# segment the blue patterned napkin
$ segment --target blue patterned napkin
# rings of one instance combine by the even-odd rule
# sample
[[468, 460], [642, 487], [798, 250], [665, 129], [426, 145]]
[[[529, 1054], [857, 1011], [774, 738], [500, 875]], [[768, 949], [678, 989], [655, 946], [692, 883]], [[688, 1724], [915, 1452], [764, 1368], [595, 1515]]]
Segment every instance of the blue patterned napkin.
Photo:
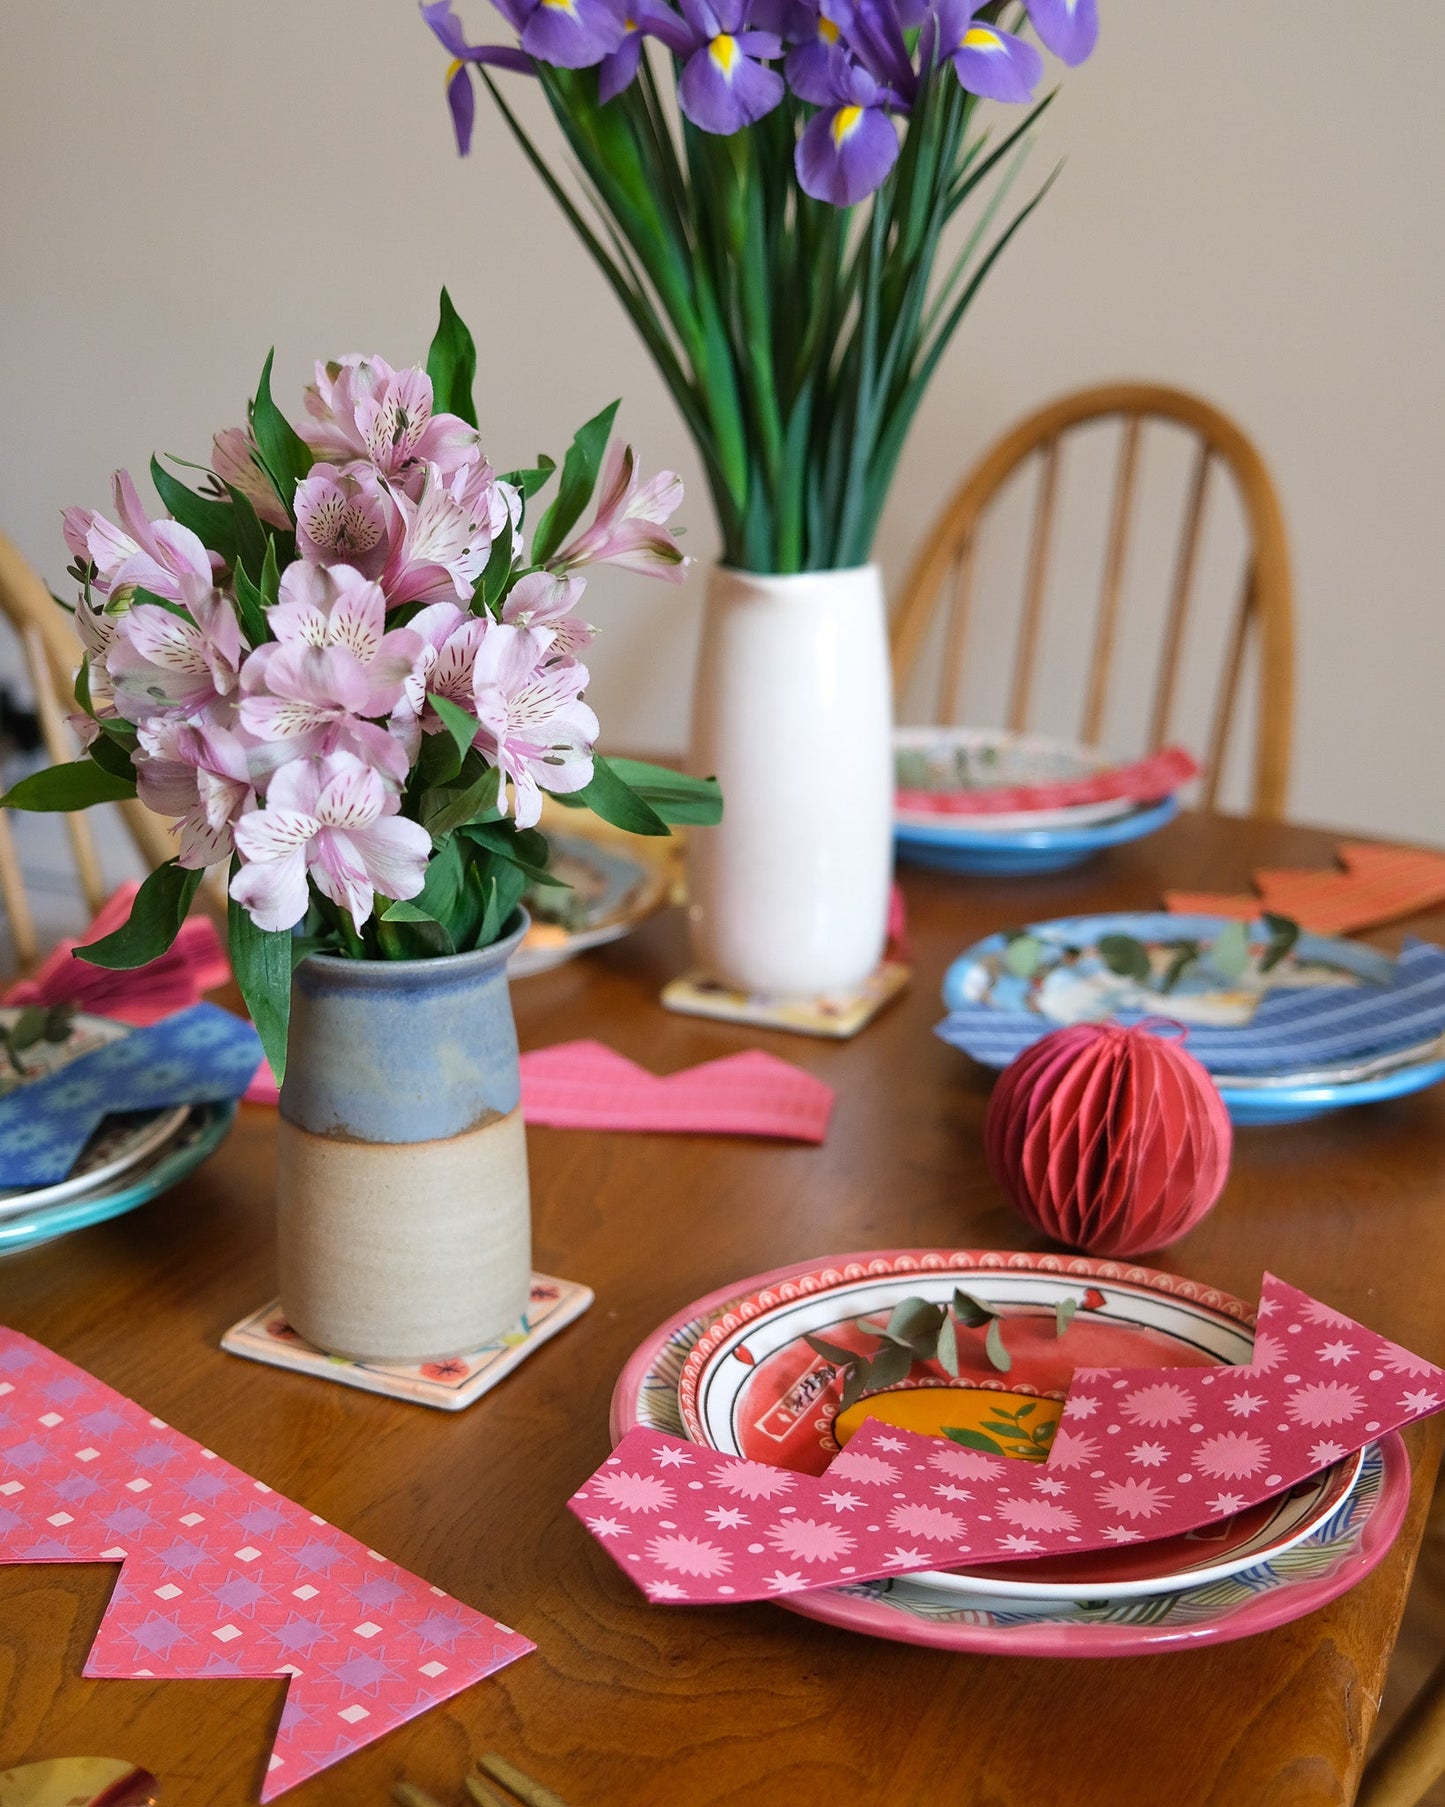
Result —
[[[1248, 1024], [1232, 1027], [1189, 1026], [1185, 1047], [1213, 1074], [1287, 1074], [1327, 1063], [1403, 1049], [1445, 1033], [1445, 949], [1412, 938], [1406, 942], [1388, 983], [1270, 990]], [[975, 1003], [954, 1010], [935, 1030], [941, 1038], [987, 1066], [1000, 1068], [1059, 1025], [1031, 1011], [1006, 1011]], [[1154, 1012], [1120, 1011], [1113, 1020], [1126, 1024], [1169, 1015], [1166, 999]]]
[[54, 1184], [65, 1178], [102, 1118], [111, 1113], [234, 1100], [244, 1093], [260, 1062], [263, 1050], [252, 1025], [213, 1005], [202, 1003], [87, 1053], [54, 1072], [0, 1098], [0, 1187], [23, 1188]]

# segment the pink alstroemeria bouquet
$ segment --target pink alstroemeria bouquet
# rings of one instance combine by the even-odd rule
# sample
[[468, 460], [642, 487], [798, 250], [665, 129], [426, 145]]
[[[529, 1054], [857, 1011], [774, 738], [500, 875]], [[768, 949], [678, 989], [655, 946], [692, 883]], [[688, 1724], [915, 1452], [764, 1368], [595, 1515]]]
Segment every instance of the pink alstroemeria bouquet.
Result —
[[[312, 951], [375, 959], [422, 959], [490, 946], [508, 929], [526, 887], [549, 880], [547, 842], [536, 829], [545, 792], [638, 833], [667, 834], [669, 822], [711, 823], [721, 815], [716, 785], [632, 761], [605, 762], [594, 748], [599, 723], [584, 698], [591, 627], [576, 615], [588, 565], [603, 563], [677, 580], [687, 564], [666, 524], [683, 493], [671, 472], [642, 481], [631, 447], [608, 446], [616, 402], [581, 428], [563, 461], [556, 493], [523, 548], [528, 503], [555, 475], [552, 459], [498, 476], [482, 452], [472, 397], [474, 343], [443, 290], [440, 322], [425, 368], [396, 370], [377, 356], [319, 364], [299, 432], [272, 402], [269, 357], [246, 426], [216, 435], [209, 485], [197, 493], [152, 459], [151, 476], [171, 518], [150, 520], [128, 473], [115, 474], [116, 522], [83, 507], [65, 511], [64, 530], [81, 590], [73, 615], [85, 655], [75, 685], [84, 758], [25, 778], [2, 801], [10, 807], [67, 811], [134, 795], [177, 826], [179, 853], [142, 884], [127, 924], [77, 953], [102, 967], [138, 967], [170, 947], [207, 867], [229, 862], [229, 938], [235, 972], [278, 1077], [284, 1073], [292, 965]], [[592, 522], [578, 529], [601, 476]]]

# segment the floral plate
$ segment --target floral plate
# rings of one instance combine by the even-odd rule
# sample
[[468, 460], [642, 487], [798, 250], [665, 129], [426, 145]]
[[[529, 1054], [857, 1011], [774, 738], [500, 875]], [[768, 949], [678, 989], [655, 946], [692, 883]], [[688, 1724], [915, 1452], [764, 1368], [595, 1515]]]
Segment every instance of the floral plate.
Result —
[[[67, 1178], [51, 1185], [23, 1190], [0, 1190], [0, 1220], [40, 1210], [111, 1184], [164, 1147], [186, 1121], [188, 1106], [119, 1114], [103, 1120], [87, 1143]], [[130, 1033], [129, 1026], [110, 1019], [81, 1014], [75, 1017], [64, 1042], [35, 1044], [20, 1057], [26, 1073], [21, 1085], [59, 1070], [78, 1057]], [[0, 1007], [0, 1025], [10, 1028], [22, 1013], [18, 1008]]]
[[[1049, 1255], [915, 1251], [841, 1258], [826, 1269], [805, 1262], [751, 1283], [752, 1296], [726, 1288], [688, 1307], [646, 1341], [625, 1368], [614, 1393], [611, 1428], [615, 1439], [636, 1421], [783, 1465], [821, 1472], [834, 1453], [825, 1387], [808, 1384], [812, 1354], [780, 1320], [800, 1312], [816, 1318], [829, 1341], [842, 1337], [834, 1321], [914, 1293], [947, 1297], [956, 1283], [992, 1297], [1047, 1307], [1049, 1337], [1027, 1338], [1028, 1318], [1013, 1316], [1007, 1335], [1024, 1381], [987, 1371], [970, 1377], [985, 1388], [1059, 1396], [1074, 1365], [1158, 1360], [1173, 1366], [1245, 1359], [1252, 1350], [1251, 1315], [1239, 1300], [1192, 1282], [1131, 1265]], [[1102, 1553], [983, 1570], [975, 1580], [952, 1574], [902, 1578], [886, 1585], [885, 1620], [916, 1595], [932, 1614], [942, 1598], [976, 1616], [996, 1609], [1035, 1616], [1072, 1606], [1084, 1590], [1096, 1619], [1101, 1598], [1113, 1605], [1193, 1593], [1243, 1570], [1252, 1574], [1293, 1544], [1302, 1547], [1337, 1519], [1361, 1469], [1358, 1457], [1292, 1495], [1230, 1521], [1226, 1539], [1219, 1531]], [[1053, 1302], [1063, 1293], [1085, 1298], [1085, 1313], [1076, 1318], [1061, 1348], [1052, 1334]], [[746, 1404], [744, 1437], [729, 1436], [728, 1391]], [[843, 1610], [841, 1591], [827, 1594], [828, 1610]], [[721, 1427], [720, 1437], [706, 1434], [707, 1411]], [[811, 1594], [804, 1609], [823, 1616]]]
[[183, 1111], [185, 1121], [169, 1142], [144, 1164], [126, 1174], [124, 1184], [114, 1189], [101, 1188], [21, 1216], [0, 1221], [0, 1256], [38, 1245], [61, 1235], [130, 1212], [176, 1184], [204, 1161], [224, 1138], [236, 1115], [235, 1104], [195, 1106]]
[[607, 845], [581, 834], [549, 834], [552, 872], [571, 889], [535, 886], [526, 899], [532, 926], [507, 964], [508, 978], [519, 978], [550, 969], [587, 950], [624, 937], [667, 901], [670, 880], [658, 864], [650, 863], [610, 841]]
[[[895, 778], [900, 790], [977, 793], [1090, 778], [1118, 763], [1109, 753], [1049, 737], [994, 729], [931, 727], [899, 727], [894, 734]], [[1129, 798], [1114, 798], [1063, 807], [958, 816], [950, 819], [898, 807], [894, 818], [903, 826], [933, 829], [945, 826], [952, 838], [970, 839], [1020, 831], [1082, 827], [1128, 814], [1134, 805]]]

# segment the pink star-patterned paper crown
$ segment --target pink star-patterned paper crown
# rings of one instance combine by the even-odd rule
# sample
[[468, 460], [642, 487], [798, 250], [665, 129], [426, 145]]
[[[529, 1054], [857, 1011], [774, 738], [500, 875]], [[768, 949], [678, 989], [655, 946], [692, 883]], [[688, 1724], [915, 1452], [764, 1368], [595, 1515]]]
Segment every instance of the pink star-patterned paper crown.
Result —
[[236, 1468], [36, 1342], [0, 1326], [0, 1563], [115, 1561], [123, 1566], [83, 1672], [90, 1677], [291, 1676], [261, 1795], [269, 1799], [534, 1648], [530, 1641], [442, 1592]]
[[1247, 1509], [1445, 1404], [1445, 1372], [1269, 1274], [1264, 1276], [1252, 1362], [1248, 1366], [1076, 1370], [1046, 1464], [1016, 1461], [868, 1420], [820, 1478], [716, 1452], [649, 1428], [634, 1427], [568, 1504], [621, 1568], [654, 1602], [737, 1603], [912, 1572], [1082, 1551], [1175, 1536]]

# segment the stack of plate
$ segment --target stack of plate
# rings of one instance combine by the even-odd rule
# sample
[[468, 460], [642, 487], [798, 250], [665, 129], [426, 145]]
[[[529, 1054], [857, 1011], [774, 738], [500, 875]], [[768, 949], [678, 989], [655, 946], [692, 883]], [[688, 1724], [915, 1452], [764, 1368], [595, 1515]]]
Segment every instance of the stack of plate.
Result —
[[[837, 1453], [832, 1372], [802, 1339], [806, 1333], [847, 1343], [860, 1317], [877, 1318], [909, 1296], [947, 1302], [956, 1286], [1000, 1308], [1013, 1364], [1006, 1379], [965, 1352], [962, 1381], [918, 1363], [905, 1386], [870, 1398], [867, 1414], [920, 1429], [966, 1419], [982, 1401], [981, 1422], [1013, 1396], [1056, 1414], [1073, 1367], [1241, 1364], [1253, 1353], [1252, 1314], [1240, 1300], [1185, 1279], [1130, 1265], [1051, 1255], [884, 1250], [803, 1264], [745, 1281], [691, 1304], [646, 1340], [626, 1366], [613, 1396], [613, 1439], [640, 1423], [773, 1466], [820, 1474]], [[1059, 1558], [1021, 1560], [972, 1571], [932, 1572], [792, 1596], [778, 1602], [788, 1610], [887, 1638], [954, 1649], [1037, 1655], [1113, 1655], [1223, 1641], [1299, 1618], [1353, 1585], [1383, 1557], [1400, 1525], [1409, 1496], [1410, 1470], [1399, 1438], [1392, 1434], [1281, 1497], [1187, 1536]], [[1067, 1297], [1080, 1308], [1062, 1341], [1055, 1334], [1055, 1305]]]
[[[1103, 848], [1142, 838], [1166, 824], [1178, 813], [1177, 799], [1169, 795], [1141, 803], [1122, 797], [1064, 807], [1000, 813], [953, 813], [896, 807], [895, 842], [900, 858], [925, 868], [965, 874], [1020, 874], [1052, 872], [1078, 865]], [[900, 791], [945, 794], [1041, 786], [1095, 777], [1120, 763], [1106, 752], [1047, 737], [989, 729], [914, 727], [895, 732], [895, 780]]]
[[[235, 1115], [235, 1106], [208, 1105], [116, 1114], [103, 1120], [70, 1171], [60, 1182], [24, 1191], [0, 1190], [0, 1255], [133, 1210], [183, 1178], [218, 1146]], [[26, 1076], [0, 1076], [4, 1090], [54, 1071], [95, 1048], [130, 1033], [126, 1025], [107, 1019], [81, 1015], [74, 1019], [67, 1039], [60, 1043], [35, 1045], [21, 1057]], [[0, 1009], [0, 1023], [9, 1028], [20, 1014], [17, 1009]]]
[[[1153, 912], [1130, 912], [1060, 919], [1031, 926], [1026, 932], [1053, 953], [1027, 978], [1008, 971], [1006, 935], [997, 933], [969, 947], [947, 970], [941, 995], [951, 1014], [938, 1033], [984, 1064], [1000, 1069], [1037, 1037], [1068, 1022], [1167, 1018], [1194, 1032], [1186, 1043], [1211, 1073], [1234, 1122], [1244, 1124], [1300, 1121], [1349, 1106], [1403, 1096], [1445, 1079], [1445, 1009], [1425, 1010], [1418, 1031], [1385, 1019], [1375, 1031], [1381, 1043], [1333, 1060], [1307, 1059], [1281, 1041], [1274, 1014], [1261, 1004], [1273, 992], [1297, 995], [1327, 987], [1342, 997], [1397, 981], [1397, 962], [1362, 943], [1302, 934], [1285, 962], [1263, 975], [1256, 959], [1242, 978], [1225, 982], [1201, 960], [1167, 991], [1158, 989], [1158, 975], [1169, 963], [1171, 944], [1190, 939], [1206, 949], [1229, 924], [1219, 917]], [[1150, 949], [1156, 974], [1142, 985], [1111, 972], [1097, 953], [1101, 939], [1122, 934]], [[1267, 944], [1268, 929], [1256, 923], [1249, 930], [1257, 947]], [[1226, 1048], [1216, 1053], [1209, 1044], [1221, 1031], [1229, 1034]], [[1236, 1060], [1247, 1051], [1244, 1071], [1231, 1066], [1231, 1046]]]
[[589, 949], [621, 939], [667, 902], [671, 886], [670, 874], [658, 857], [645, 857], [617, 835], [604, 839], [577, 832], [549, 833], [550, 869], [561, 885], [533, 887], [524, 899], [532, 920], [526, 936], [508, 962], [508, 977], [515, 979], [548, 970]]

